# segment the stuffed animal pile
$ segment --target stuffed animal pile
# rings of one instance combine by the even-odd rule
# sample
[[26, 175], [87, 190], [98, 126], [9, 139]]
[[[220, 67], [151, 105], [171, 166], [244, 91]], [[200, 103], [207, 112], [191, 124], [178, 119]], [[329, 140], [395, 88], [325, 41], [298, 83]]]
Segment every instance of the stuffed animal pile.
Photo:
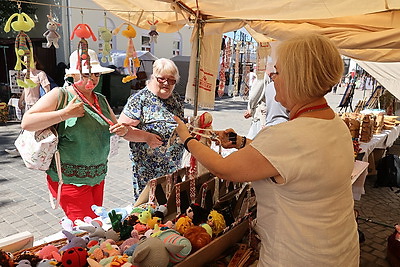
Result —
[[217, 223], [217, 217], [223, 216], [214, 210], [210, 212], [196, 204], [191, 204], [186, 213], [179, 217], [175, 222], [169, 221], [162, 223], [167, 211], [164, 206], [157, 206], [151, 203], [147, 203], [135, 208], [128, 214], [121, 211], [111, 210], [108, 214], [108, 219], [112, 227], [107, 230], [103, 227], [105, 211], [102, 207], [93, 207], [101, 216], [92, 220], [90, 224], [77, 227], [82, 231], [86, 231], [78, 235], [66, 230], [62, 231], [69, 241], [60, 247], [49, 244], [34, 253], [28, 250], [23, 253], [18, 254], [13, 258], [11, 254], [0, 253], [0, 265], [4, 267], [13, 266], [72, 266], [77, 267], [90, 266], [94, 267], [109, 266], [137, 266], [141, 267], [150, 266], [164, 267], [176, 264], [182, 261], [189, 255], [210, 243], [225, 226]]

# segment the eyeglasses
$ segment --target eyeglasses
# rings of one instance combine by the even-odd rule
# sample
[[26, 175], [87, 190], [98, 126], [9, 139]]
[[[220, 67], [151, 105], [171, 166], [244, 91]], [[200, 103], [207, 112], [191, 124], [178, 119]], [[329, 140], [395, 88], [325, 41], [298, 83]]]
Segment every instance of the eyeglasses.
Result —
[[168, 85], [174, 85], [176, 84], [176, 80], [174, 79], [160, 77], [156, 77], [157, 82], [161, 83], [165, 83], [167, 80]]
[[[80, 75], [84, 78], [89, 78], [90, 77], [89, 73], [83, 73]], [[91, 75], [96, 77], [100, 77], [101, 73], [91, 73]]]
[[270, 73], [269, 76], [271, 79], [275, 79], [278, 74], [279, 76], [279, 72], [276, 70], [276, 66], [274, 66], [274, 70], [276, 71]]

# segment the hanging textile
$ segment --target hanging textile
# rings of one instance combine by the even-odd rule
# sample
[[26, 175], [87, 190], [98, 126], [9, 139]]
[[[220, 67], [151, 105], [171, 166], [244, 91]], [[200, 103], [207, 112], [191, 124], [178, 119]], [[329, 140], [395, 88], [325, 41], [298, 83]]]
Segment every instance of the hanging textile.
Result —
[[260, 42], [258, 43], [257, 52], [257, 68], [256, 66], [257, 72], [256, 70], [257, 79], [263, 79], [267, 67], [268, 57], [269, 56], [270, 56], [271, 51], [271, 47], [269, 43], [270, 42]]
[[219, 81], [218, 96], [221, 97], [225, 94], [224, 93], [226, 82], [226, 78], [225, 74], [229, 66], [230, 61], [228, 57], [230, 53], [230, 42], [228, 37], [227, 39], [224, 35], [222, 50], [222, 54], [220, 68], [219, 77]]
[[240, 49], [241, 43], [240, 41], [236, 43], [235, 50], [235, 61], [234, 78], [234, 89], [233, 96], [237, 96], [238, 95], [239, 77], [239, 61]]
[[[201, 40], [199, 79], [198, 106], [205, 108], [214, 108], [215, 101], [216, 79], [218, 72], [218, 65], [222, 36], [222, 34], [209, 33], [211, 34], [204, 34]], [[192, 44], [192, 48], [189, 69], [189, 74], [185, 98], [187, 102], [194, 104], [195, 96], [196, 72], [196, 66], [197, 44], [196, 38], [197, 32], [197, 25], [193, 31], [191, 40]], [[205, 33], [208, 27], [214, 27], [211, 25], [204, 25], [204, 31]]]

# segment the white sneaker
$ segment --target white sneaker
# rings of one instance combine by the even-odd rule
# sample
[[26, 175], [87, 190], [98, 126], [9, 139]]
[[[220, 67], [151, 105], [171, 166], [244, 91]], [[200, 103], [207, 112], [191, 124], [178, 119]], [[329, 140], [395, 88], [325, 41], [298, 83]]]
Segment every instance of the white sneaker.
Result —
[[20, 156], [20, 154], [18, 150], [16, 149], [5, 149], [5, 153], [6, 152], [11, 155], [16, 156]]

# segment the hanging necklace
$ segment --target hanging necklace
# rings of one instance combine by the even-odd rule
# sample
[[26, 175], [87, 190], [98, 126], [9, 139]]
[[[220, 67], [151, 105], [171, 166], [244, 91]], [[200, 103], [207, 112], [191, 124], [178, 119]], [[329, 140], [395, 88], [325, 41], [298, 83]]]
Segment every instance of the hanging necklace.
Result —
[[300, 110], [296, 112], [292, 118], [289, 120], [292, 120], [300, 116], [301, 114], [315, 111], [324, 110], [329, 108], [329, 105], [326, 103], [323, 104], [314, 106], [307, 107]]

